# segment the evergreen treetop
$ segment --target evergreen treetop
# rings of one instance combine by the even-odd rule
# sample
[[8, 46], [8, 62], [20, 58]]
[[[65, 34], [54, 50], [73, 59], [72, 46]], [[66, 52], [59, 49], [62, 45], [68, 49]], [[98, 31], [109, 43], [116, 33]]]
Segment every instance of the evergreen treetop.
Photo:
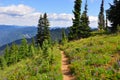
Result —
[[80, 21], [80, 25], [79, 30], [80, 28], [79, 32], [79, 36], [80, 38], [84, 38], [90, 36], [90, 31], [89, 22], [89, 18], [87, 14], [87, 9], [88, 11], [87, 7], [88, 5], [87, 4], [87, 0], [86, 1], [83, 13], [82, 13]]
[[102, 0], [102, 1], [99, 14], [98, 17], [98, 26], [99, 30], [104, 30], [105, 29], [105, 25], [104, 14], [104, 0]]
[[49, 27], [49, 22], [47, 18], [47, 14], [45, 12], [43, 16], [41, 14], [40, 17], [38, 24], [38, 28], [37, 35], [37, 40], [36, 41], [38, 45], [42, 46], [43, 42], [47, 39], [49, 42], [50, 38], [50, 34]]
[[79, 39], [78, 32], [79, 29], [78, 28], [80, 25], [80, 20], [81, 10], [81, 6], [82, 0], [75, 0], [75, 2], [73, 3], [75, 3], [73, 12], [74, 16], [74, 19], [72, 19], [73, 21], [73, 25], [70, 27], [69, 40]]
[[110, 21], [112, 26], [111, 31], [113, 32], [117, 32], [117, 30], [118, 28], [116, 27], [120, 25], [120, 0], [114, 0], [112, 5], [111, 3], [110, 6], [110, 7], [107, 11], [107, 17], [109, 21]]
[[62, 30], [62, 44], [65, 45], [63, 44], [67, 43], [67, 39], [64, 27]]

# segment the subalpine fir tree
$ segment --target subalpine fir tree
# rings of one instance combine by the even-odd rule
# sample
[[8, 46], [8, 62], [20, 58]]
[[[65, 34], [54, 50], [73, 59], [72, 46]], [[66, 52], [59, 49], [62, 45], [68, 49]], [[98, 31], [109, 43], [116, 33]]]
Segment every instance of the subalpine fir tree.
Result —
[[7, 63], [9, 61], [10, 53], [9, 54], [10, 49], [8, 45], [7, 45], [4, 52], [4, 57]]
[[0, 69], [4, 69], [7, 65], [6, 61], [4, 57], [5, 56], [0, 56]]
[[18, 46], [17, 45], [13, 43], [11, 47], [10, 48], [9, 55], [10, 53], [9, 57], [9, 61], [7, 62], [8, 66], [14, 63], [17, 63], [18, 61]]
[[50, 35], [49, 26], [49, 22], [47, 18], [47, 14], [45, 13], [43, 17], [44, 19], [44, 28], [45, 26], [44, 33], [44, 39], [50, 40]]
[[80, 24], [79, 28], [80, 30], [78, 35], [80, 36], [78, 37], [85, 38], [87, 37], [90, 36], [90, 31], [89, 22], [89, 18], [87, 14], [87, 9], [88, 11], [87, 6], [87, 0], [86, 1], [85, 5], [84, 9], [85, 9], [82, 14], [80, 20]]
[[29, 51], [29, 47], [26, 39], [24, 37], [21, 42], [21, 44], [19, 50], [19, 60], [27, 57], [28, 55], [29, 57], [28, 49]]
[[45, 13], [42, 18], [42, 15], [41, 14], [38, 25], [37, 40], [37, 44], [41, 46], [41, 48], [43, 43], [47, 38], [48, 42], [50, 39], [50, 35], [49, 26], [49, 22], [47, 18], [47, 14]]
[[100, 8], [100, 12], [98, 16], [98, 29], [100, 30], [104, 30], [105, 29], [105, 25], [104, 14], [104, 0], [102, 0], [101, 7]]
[[109, 21], [110, 21], [112, 26], [111, 31], [113, 32], [117, 32], [118, 26], [120, 27], [119, 24], [120, 26], [120, 0], [114, 0], [112, 5], [111, 3], [110, 6], [110, 7], [107, 11], [107, 17]]
[[74, 15], [74, 19], [71, 20], [73, 20], [73, 24], [70, 28], [70, 32], [68, 36], [69, 40], [79, 39], [80, 36], [78, 35], [80, 30], [79, 28], [80, 24], [80, 19], [81, 11], [80, 13], [81, 9], [81, 6], [82, 0], [75, 0], [74, 11], [73, 10]]
[[64, 27], [62, 30], [62, 44], [65, 45], [63, 44], [67, 43], [67, 39]]
[[42, 48], [44, 56], [44, 57], [48, 57], [51, 51], [50, 52], [51, 48], [51, 47], [48, 40], [46, 39], [43, 43]]
[[28, 57], [33, 57], [34, 54], [35, 56], [35, 46], [31, 45], [29, 47], [28, 55], [29, 53]]
[[34, 38], [32, 38], [32, 42], [31, 45], [35, 47], [35, 42]]
[[109, 31], [108, 28], [108, 21], [107, 14], [106, 12], [106, 16], [105, 27], [105, 31], [108, 32]]

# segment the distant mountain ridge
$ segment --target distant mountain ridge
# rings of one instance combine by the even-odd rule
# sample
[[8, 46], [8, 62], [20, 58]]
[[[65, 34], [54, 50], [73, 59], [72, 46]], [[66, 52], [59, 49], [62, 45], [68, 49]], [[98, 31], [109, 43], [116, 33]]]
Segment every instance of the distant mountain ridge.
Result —
[[[29, 39], [33, 37], [37, 34], [37, 27], [33, 26], [22, 26], [8, 25], [0, 25], [0, 35], [1, 33], [0, 38], [0, 47], [4, 45], [8, 44], [21, 39], [24, 38], [25, 38]], [[61, 30], [63, 29], [56, 27], [52, 27], [54, 28], [50, 28], [51, 34], [53, 36], [51, 36], [53, 40], [60, 40], [61, 38]], [[66, 29], [66, 33], [68, 33], [68, 29]]]
[[35, 36], [36, 32], [37, 32], [37, 28], [33, 26], [21, 26], [7, 25], [0, 25], [0, 35], [1, 33], [0, 38], [0, 46], [1, 46], [14, 41], [20, 39], [24, 37], [26, 38], [30, 38], [34, 36]]

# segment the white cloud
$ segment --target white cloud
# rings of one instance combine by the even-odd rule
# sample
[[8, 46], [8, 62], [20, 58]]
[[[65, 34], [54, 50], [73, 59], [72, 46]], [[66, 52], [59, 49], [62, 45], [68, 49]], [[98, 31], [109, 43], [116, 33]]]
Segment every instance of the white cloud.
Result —
[[57, 26], [68, 27], [72, 25], [72, 19], [73, 15], [71, 14], [62, 13], [60, 14], [52, 13], [54, 14], [48, 14], [48, 17], [50, 21], [51, 26]]
[[36, 25], [39, 18], [40, 13], [34, 11], [36, 10], [28, 6], [21, 4], [19, 5], [12, 5], [4, 7], [0, 7], [0, 24], [13, 25], [23, 25], [21, 26], [26, 25], [28, 26], [29, 25]]
[[[0, 24], [13, 25], [27, 26], [31, 26], [32, 25], [37, 26], [39, 17], [42, 13], [34, 11], [36, 10], [28, 6], [21, 4], [19, 5], [13, 5], [5, 7], [0, 7]], [[53, 28], [55, 26], [68, 27], [72, 25], [72, 22], [73, 14], [69, 14], [63, 13], [59, 14], [53, 13], [52, 14], [48, 14], [49, 22], [50, 20], [50, 24]], [[96, 27], [97, 25], [97, 17], [93, 16], [91, 16], [89, 17], [90, 21], [90, 26], [92, 27]]]
[[60, 21], [62, 20], [67, 21], [71, 20], [73, 16], [72, 14], [68, 14], [64, 13], [59, 14], [53, 13], [54, 14], [50, 14], [48, 15], [50, 20], [55, 21], [57, 20]]
[[97, 28], [98, 24], [98, 17], [96, 16], [89, 16], [90, 24], [89, 26], [93, 28]]
[[28, 6], [22, 5], [24, 4], [20, 4], [18, 5], [12, 5], [4, 7], [0, 7], [0, 13], [3, 14], [1, 13], [12, 15], [23, 15], [31, 13], [35, 10], [34, 9]]

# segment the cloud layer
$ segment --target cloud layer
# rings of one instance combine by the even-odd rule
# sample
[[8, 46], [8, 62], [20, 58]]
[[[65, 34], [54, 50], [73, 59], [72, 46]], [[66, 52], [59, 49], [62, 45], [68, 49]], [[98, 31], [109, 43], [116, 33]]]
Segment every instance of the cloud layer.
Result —
[[[43, 14], [40, 12], [34, 11], [36, 10], [28, 6], [21, 4], [19, 5], [12, 5], [4, 7], [0, 7], [0, 24], [13, 25], [28, 26], [34, 25], [35, 27], [38, 23], [38, 21], [40, 14]], [[59, 14], [53, 13], [52, 14], [48, 14], [48, 16], [50, 23], [51, 27], [58, 26], [63, 27], [67, 27], [72, 25], [72, 22], [73, 14], [69, 14], [63, 13]], [[93, 16], [91, 16], [89, 17], [90, 21], [90, 26], [92, 27], [96, 27], [97, 25], [97, 17]]]

